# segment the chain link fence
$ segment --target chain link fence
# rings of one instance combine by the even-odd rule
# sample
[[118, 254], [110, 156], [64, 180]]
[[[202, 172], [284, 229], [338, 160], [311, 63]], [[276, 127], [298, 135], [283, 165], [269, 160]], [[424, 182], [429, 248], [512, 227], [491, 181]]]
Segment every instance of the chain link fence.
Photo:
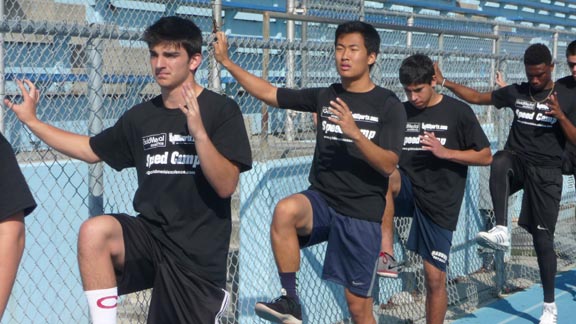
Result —
[[[384, 9], [384, 1], [332, 0], [209, 1], [205, 0], [6, 0], [1, 2], [0, 95], [19, 100], [15, 79], [28, 78], [37, 84], [43, 94], [37, 111], [43, 121], [73, 132], [92, 136], [116, 121], [128, 108], [160, 92], [149, 72], [147, 47], [140, 39], [143, 29], [164, 15], [178, 15], [193, 19], [205, 33], [204, 60], [196, 78], [202, 85], [233, 97], [242, 108], [255, 159], [254, 169], [241, 175], [241, 183], [233, 199], [234, 230], [229, 255], [228, 288], [233, 299], [222, 323], [261, 323], [253, 314], [254, 302], [277, 296], [280, 289], [269, 241], [269, 226], [274, 206], [281, 198], [305, 189], [316, 136], [313, 115], [271, 108], [247, 94], [233, 78], [214, 63], [208, 46], [213, 20], [229, 35], [230, 57], [244, 68], [281, 87], [322, 87], [340, 81], [334, 66], [334, 30], [341, 21], [360, 19], [376, 25], [382, 39], [381, 52], [372, 73], [375, 82], [396, 92], [401, 99], [405, 99], [396, 74], [403, 58], [419, 51], [440, 62], [446, 77], [484, 92], [494, 88], [494, 71], [502, 70], [508, 83], [525, 81], [522, 53], [531, 42], [545, 42], [557, 57], [556, 79], [569, 73], [563, 61], [566, 45], [576, 38], [576, 33], [450, 16], [422, 15]], [[109, 211], [134, 213], [131, 202], [138, 181], [133, 170], [118, 173], [103, 165], [88, 165], [68, 159], [46, 146], [18, 122], [12, 112], [0, 110], [0, 129], [11, 142], [40, 207], [27, 220], [27, 244], [17, 280], [3, 323], [89, 323], [88, 308], [84, 299], [76, 259], [76, 234], [83, 219]], [[513, 247], [507, 254], [478, 250], [473, 237], [494, 222], [488, 191], [488, 167], [471, 167], [448, 272], [449, 320], [472, 310], [491, 297], [531, 286], [539, 280], [536, 260], [529, 235], [516, 225], [522, 193], [512, 196], [510, 203]], [[403, 248], [411, 220], [396, 219], [395, 254], [406, 266], [399, 280], [380, 279], [373, 308], [381, 323], [412, 323], [424, 319], [424, 281], [421, 259]], [[325, 245], [303, 250], [299, 284], [307, 323], [333, 323], [350, 322], [341, 287], [319, 280]], [[556, 243], [561, 268], [575, 264], [574, 178], [566, 176]], [[495, 150], [503, 146], [512, 117], [512, 113], [475, 105], [475, 111]], [[145, 323], [149, 295], [146, 291], [122, 297], [119, 303], [119, 321], [123, 323]]]

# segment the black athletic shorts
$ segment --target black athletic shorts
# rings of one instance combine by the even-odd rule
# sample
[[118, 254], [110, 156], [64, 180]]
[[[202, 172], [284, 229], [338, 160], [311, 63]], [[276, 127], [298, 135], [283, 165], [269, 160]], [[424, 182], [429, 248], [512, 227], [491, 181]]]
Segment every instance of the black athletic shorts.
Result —
[[215, 284], [202, 278], [195, 273], [172, 253], [151, 234], [149, 229], [140, 218], [129, 216], [125, 214], [112, 214], [122, 225], [125, 250], [125, 261], [124, 268], [116, 273], [119, 295], [126, 294], [146, 289], [153, 288], [149, 309], [147, 323], [172, 323], [177, 324], [202, 323], [220, 323], [220, 319], [227, 307], [229, 300], [229, 293]]
[[510, 183], [510, 194], [524, 188], [522, 201], [522, 205], [518, 224], [524, 228], [530, 233], [537, 231], [545, 231], [553, 238], [554, 233], [559, 211], [563, 182], [562, 171], [561, 167], [536, 166], [527, 162], [515, 154], [509, 154], [512, 161], [512, 170], [513, 174]]
[[558, 216], [562, 190], [562, 172], [560, 168], [548, 168], [532, 166], [528, 166], [525, 170], [526, 171], [524, 186], [524, 191], [520, 216], [518, 224], [525, 228], [530, 233], [536, 230], [543, 231], [547, 231], [551, 237], [553, 237]]

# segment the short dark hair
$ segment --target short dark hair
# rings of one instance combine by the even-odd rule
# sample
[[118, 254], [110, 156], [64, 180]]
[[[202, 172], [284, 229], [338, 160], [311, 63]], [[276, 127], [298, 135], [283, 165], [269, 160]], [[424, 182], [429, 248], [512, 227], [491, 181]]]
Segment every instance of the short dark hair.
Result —
[[546, 45], [540, 43], [536, 43], [529, 46], [526, 50], [524, 54], [524, 65], [537, 65], [541, 64], [552, 65], [552, 56], [550, 51]]
[[381, 40], [379, 35], [375, 28], [370, 24], [364, 22], [358, 21], [351, 21], [340, 24], [337, 28], [335, 34], [335, 39], [334, 41], [336, 46], [339, 37], [345, 34], [359, 33], [363, 36], [366, 49], [369, 54], [373, 53], [378, 54], [380, 49], [380, 44]]
[[171, 43], [177, 46], [182, 46], [186, 51], [190, 57], [195, 54], [201, 53], [202, 47], [202, 33], [195, 23], [187, 19], [175, 16], [170, 16], [166, 17], [162, 17], [146, 29], [143, 35], [143, 40], [147, 43], [150, 48], [162, 43]]
[[566, 53], [566, 57], [571, 56], [572, 56], [576, 55], [576, 40], [574, 40], [567, 46]]
[[399, 71], [399, 79], [402, 85], [410, 85], [431, 84], [433, 77], [435, 73], [433, 63], [431, 59], [426, 55], [417, 53], [406, 58], [402, 61]]

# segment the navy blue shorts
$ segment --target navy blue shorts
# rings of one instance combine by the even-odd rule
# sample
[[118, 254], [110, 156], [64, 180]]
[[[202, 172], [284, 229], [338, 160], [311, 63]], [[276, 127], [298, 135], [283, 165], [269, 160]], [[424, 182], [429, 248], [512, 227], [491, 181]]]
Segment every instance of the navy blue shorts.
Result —
[[435, 223], [419, 208], [415, 204], [413, 197], [412, 185], [408, 177], [399, 170], [401, 177], [401, 188], [398, 196], [394, 199], [395, 215], [408, 217], [412, 217], [412, 223], [406, 246], [409, 250], [413, 251], [440, 270], [446, 272], [452, 240], [453, 232], [440, 226]]
[[376, 280], [377, 259], [380, 251], [381, 239], [381, 227], [380, 223], [357, 219], [340, 214], [330, 207], [325, 200], [318, 192], [311, 190], [300, 192], [309, 199], [313, 210], [313, 229], [310, 236], [300, 238], [300, 247], [303, 248], [327, 241], [327, 245], [322, 275], [322, 279], [334, 282], [347, 288], [354, 294], [371, 298]]

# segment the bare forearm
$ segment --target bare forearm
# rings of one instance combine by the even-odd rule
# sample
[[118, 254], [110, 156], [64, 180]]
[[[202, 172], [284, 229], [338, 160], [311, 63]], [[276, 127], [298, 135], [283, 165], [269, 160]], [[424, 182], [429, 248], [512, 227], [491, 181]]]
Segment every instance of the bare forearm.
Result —
[[489, 165], [492, 161], [492, 157], [491, 152], [489, 148], [485, 148], [479, 151], [471, 150], [455, 150], [447, 149], [447, 155], [446, 160], [454, 162], [465, 165], [473, 165], [484, 166]]
[[388, 176], [395, 170], [399, 159], [398, 155], [391, 151], [383, 149], [375, 144], [365, 137], [366, 136], [361, 135], [354, 139], [354, 142], [369, 164], [375, 169], [382, 174]]
[[100, 158], [94, 153], [89, 144], [89, 137], [84, 135], [75, 134], [55, 127], [38, 120], [36, 120], [28, 123], [27, 126], [34, 134], [49, 146], [62, 153], [70, 157], [90, 163], [95, 163], [100, 161]]
[[232, 76], [240, 83], [245, 90], [253, 96], [271, 106], [278, 107], [278, 103], [276, 95], [277, 93], [277, 87], [274, 86], [267, 81], [250, 73], [239, 66], [229, 59], [227, 59], [221, 62], [223, 67], [227, 69]]
[[4, 220], [0, 221], [0, 258], [3, 262], [0, 262], [0, 319], [1, 319], [7, 304], [16, 276], [18, 267], [22, 256], [25, 242], [25, 230], [23, 218], [23, 213], [20, 212]]
[[485, 93], [481, 93], [473, 89], [463, 85], [453, 82], [449, 80], [445, 79], [443, 82], [445, 87], [452, 91], [456, 96], [465, 101], [472, 104], [487, 105], [491, 104], [491, 92]]

